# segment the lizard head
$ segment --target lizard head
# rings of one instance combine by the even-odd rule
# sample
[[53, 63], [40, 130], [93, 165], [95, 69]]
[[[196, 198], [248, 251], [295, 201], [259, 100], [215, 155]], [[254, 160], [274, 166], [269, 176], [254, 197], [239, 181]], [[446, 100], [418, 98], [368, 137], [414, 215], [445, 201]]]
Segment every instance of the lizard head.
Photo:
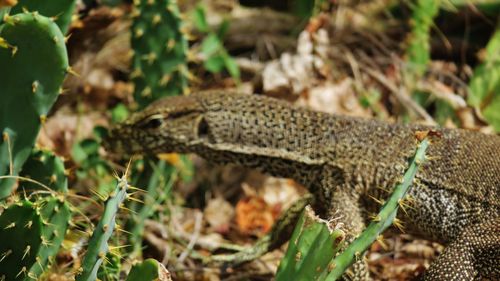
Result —
[[134, 114], [126, 121], [112, 128], [104, 142], [105, 149], [118, 153], [148, 153], [153, 154], [174, 152], [189, 152], [191, 147], [202, 141], [206, 137], [208, 128], [206, 123], [203, 117], [204, 111], [203, 107], [196, 97], [190, 96], [178, 96], [174, 97], [168, 97], [153, 103], [142, 111]]

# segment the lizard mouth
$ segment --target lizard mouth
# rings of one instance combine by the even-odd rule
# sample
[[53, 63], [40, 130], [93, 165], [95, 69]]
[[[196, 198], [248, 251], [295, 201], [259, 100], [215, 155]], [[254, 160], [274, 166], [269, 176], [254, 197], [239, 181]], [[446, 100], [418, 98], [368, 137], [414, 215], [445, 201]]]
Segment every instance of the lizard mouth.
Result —
[[126, 152], [125, 145], [119, 139], [107, 136], [103, 141], [102, 145], [104, 149], [105, 149], [107, 153], [113, 155]]

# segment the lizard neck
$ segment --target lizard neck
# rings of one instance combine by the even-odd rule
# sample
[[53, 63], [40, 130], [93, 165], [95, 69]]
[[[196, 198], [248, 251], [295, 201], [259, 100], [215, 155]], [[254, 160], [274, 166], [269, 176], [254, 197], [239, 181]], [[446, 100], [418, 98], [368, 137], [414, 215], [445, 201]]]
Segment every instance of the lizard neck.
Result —
[[[364, 153], [360, 151], [352, 151], [353, 146], [364, 150], [368, 147], [376, 147], [375, 140], [386, 139], [377, 135], [377, 131], [387, 133], [390, 126], [383, 123], [357, 118], [334, 116], [305, 109], [291, 106], [285, 102], [270, 98], [262, 97], [252, 97], [223, 95], [206, 98], [202, 101], [206, 111], [204, 117], [209, 129], [206, 139], [193, 147], [192, 151], [213, 162], [217, 162], [222, 164], [233, 163], [252, 168], [256, 168], [275, 176], [292, 178], [309, 187], [313, 184], [318, 184], [318, 178], [323, 176], [322, 172], [327, 166], [338, 165], [346, 166], [350, 163], [356, 164], [361, 162], [358, 158], [374, 156], [375, 152]], [[341, 155], [344, 148], [350, 155]]]
[[325, 116], [314, 112], [292, 107], [288, 104], [278, 100], [262, 97], [247, 99], [240, 96], [236, 99], [226, 95], [220, 99], [212, 97], [204, 100], [206, 111], [204, 116], [209, 131], [206, 140], [195, 146], [192, 151], [213, 162], [217, 162], [222, 164], [233, 163], [247, 167], [261, 170], [275, 176], [292, 178], [302, 183], [313, 179], [313, 175], [318, 175], [317, 170], [323, 167], [325, 160], [318, 152], [318, 146], [322, 146], [327, 142], [333, 142], [331, 135], [326, 132], [330, 129], [325, 127], [322, 133], [319, 124], [325, 122]]

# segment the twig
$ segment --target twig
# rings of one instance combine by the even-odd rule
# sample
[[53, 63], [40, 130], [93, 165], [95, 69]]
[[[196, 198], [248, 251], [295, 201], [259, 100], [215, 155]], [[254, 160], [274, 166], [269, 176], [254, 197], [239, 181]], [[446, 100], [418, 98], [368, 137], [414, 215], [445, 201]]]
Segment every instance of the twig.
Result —
[[453, 109], [458, 109], [466, 107], [467, 105], [466, 101], [460, 96], [456, 94], [450, 89], [440, 82], [435, 80], [434, 81], [421, 81], [417, 84], [417, 88], [425, 91], [430, 93], [439, 99], [443, 100], [449, 104]]
[[20, 176], [8, 175], [4, 176], [0, 176], [0, 179], [15, 179], [32, 183], [38, 185], [43, 188], [49, 192], [54, 195], [57, 195], [58, 193], [54, 191], [49, 187], [42, 183], [32, 179]]
[[369, 68], [365, 69], [366, 73], [367, 73], [378, 81], [392, 92], [393, 92], [396, 97], [400, 103], [408, 109], [412, 111], [423, 118], [432, 125], [437, 125], [434, 119], [419, 105], [407, 94], [407, 90], [403, 87], [398, 87], [390, 81], [385, 78], [382, 74]]
[[236, 58], [236, 62], [238, 66], [241, 70], [255, 74], [261, 73], [265, 66], [262, 62], [257, 61], [246, 58]]
[[178, 259], [178, 263], [183, 263], [186, 258], [187, 258], [189, 254], [193, 249], [200, 234], [202, 222], [202, 216], [201, 212], [196, 212], [195, 217], [195, 224], [194, 229], [189, 242], [187, 246], [183, 252], [181, 254]]

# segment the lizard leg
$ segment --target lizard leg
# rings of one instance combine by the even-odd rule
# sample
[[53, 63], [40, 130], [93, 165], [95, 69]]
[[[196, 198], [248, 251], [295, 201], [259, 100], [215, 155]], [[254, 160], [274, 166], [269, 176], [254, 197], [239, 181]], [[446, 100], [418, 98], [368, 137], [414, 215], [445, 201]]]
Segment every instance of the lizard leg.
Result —
[[313, 197], [310, 193], [295, 202], [291, 207], [287, 209], [274, 225], [269, 233], [257, 241], [253, 246], [241, 251], [231, 254], [213, 255], [205, 262], [223, 262], [229, 265], [236, 265], [256, 259], [268, 252], [279, 247], [290, 238], [297, 220], [305, 207], [313, 202]]
[[424, 280], [445, 280], [449, 281], [458, 280], [480, 280], [483, 278], [490, 280], [500, 280], [500, 218], [493, 218], [492, 220], [468, 226], [462, 232], [457, 238], [446, 247], [444, 251], [425, 273]]
[[[340, 221], [343, 225], [343, 227], [346, 231], [346, 242], [345, 247], [361, 234], [361, 233], [365, 228], [365, 224], [360, 207], [355, 199], [356, 197], [344, 190], [339, 190], [334, 193], [329, 215], [331, 219], [340, 218]], [[359, 281], [372, 280], [369, 274], [368, 266], [365, 259], [365, 255], [361, 255], [342, 276], [343, 280]]]

